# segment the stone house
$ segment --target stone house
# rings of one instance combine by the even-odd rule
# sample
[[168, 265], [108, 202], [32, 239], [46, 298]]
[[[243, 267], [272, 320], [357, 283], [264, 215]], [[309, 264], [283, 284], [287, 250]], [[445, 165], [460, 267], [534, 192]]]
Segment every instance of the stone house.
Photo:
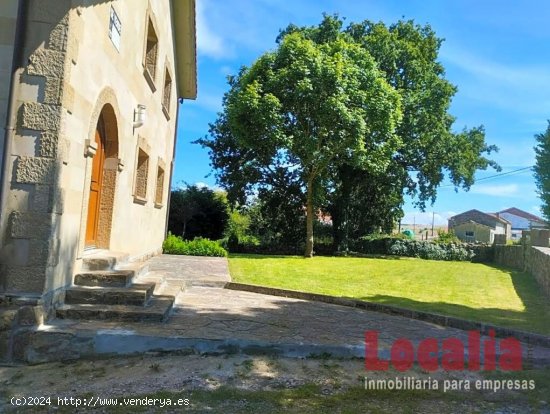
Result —
[[505, 235], [506, 240], [510, 239], [511, 231], [511, 224], [503, 218], [495, 214], [486, 213], [473, 209], [449, 218], [449, 230], [454, 232], [459, 239], [466, 242], [472, 242], [493, 243], [495, 239], [495, 235]]
[[88, 256], [105, 252], [117, 252], [129, 261], [137, 261], [160, 253], [165, 231], [178, 113], [178, 100], [196, 98], [195, 0], [2, 0], [0, 7], [0, 117], [4, 127], [0, 132], [0, 150], [3, 155], [1, 168], [0, 263], [0, 304], [31, 303], [51, 315], [53, 309], [63, 304], [65, 294]]

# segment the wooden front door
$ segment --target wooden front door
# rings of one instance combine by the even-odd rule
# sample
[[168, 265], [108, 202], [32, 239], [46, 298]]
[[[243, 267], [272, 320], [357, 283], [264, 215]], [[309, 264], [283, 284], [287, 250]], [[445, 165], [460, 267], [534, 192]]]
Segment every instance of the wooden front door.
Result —
[[93, 158], [93, 162], [89, 198], [87, 223], [86, 232], [85, 247], [89, 248], [96, 247], [98, 230], [99, 214], [103, 172], [103, 166], [105, 158], [105, 143], [104, 134], [101, 127], [102, 122], [100, 118], [96, 131], [95, 138], [97, 146], [97, 151]]

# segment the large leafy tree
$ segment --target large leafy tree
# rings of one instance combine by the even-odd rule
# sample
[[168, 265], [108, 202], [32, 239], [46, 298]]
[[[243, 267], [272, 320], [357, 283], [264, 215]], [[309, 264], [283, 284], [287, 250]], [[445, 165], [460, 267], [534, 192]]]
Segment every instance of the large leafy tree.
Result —
[[366, 21], [343, 28], [343, 21], [336, 16], [325, 16], [320, 26], [306, 27], [289, 26], [279, 34], [277, 51], [262, 56], [251, 68], [243, 68], [237, 77], [230, 78], [230, 90], [224, 98], [224, 111], [210, 128], [210, 137], [198, 141], [210, 148], [213, 167], [218, 168], [218, 181], [229, 190], [229, 197], [244, 202], [246, 193], [277, 188], [280, 195], [290, 185], [300, 188], [307, 210], [307, 235], [306, 256], [312, 253], [312, 221], [318, 205], [332, 214], [337, 243], [377, 230], [390, 230], [401, 217], [405, 193], [413, 196], [418, 207], [423, 209], [436, 198], [437, 189], [447, 174], [453, 184], [466, 190], [473, 184], [476, 170], [499, 166], [486, 157], [497, 147], [486, 145], [483, 127], [465, 129], [458, 134], [451, 131], [454, 119], [449, 113], [450, 102], [457, 89], [445, 77], [444, 67], [437, 60], [441, 41], [429, 26], [419, 26], [410, 21], [402, 21], [390, 26]]
[[298, 30], [280, 37], [277, 49], [262, 56], [249, 68], [243, 68], [237, 76], [230, 79], [230, 89], [223, 101], [223, 112], [211, 127], [210, 136], [198, 141], [211, 149], [212, 165], [218, 169], [218, 181], [229, 190], [229, 196], [242, 199], [249, 193], [271, 190], [273, 186], [282, 183], [299, 188], [305, 199], [306, 227], [306, 245], [304, 255], [310, 258], [313, 254], [313, 221], [331, 180], [331, 172], [340, 165], [347, 164], [359, 169], [379, 173], [387, 168], [392, 155], [402, 144], [394, 131], [401, 117], [399, 96], [384, 79], [371, 55], [341, 30], [341, 21], [326, 18], [312, 37]]
[[[353, 238], [377, 230], [391, 230], [395, 222], [401, 218], [404, 193], [413, 196], [418, 207], [424, 211], [426, 204], [435, 202], [438, 188], [447, 172], [452, 183], [467, 190], [473, 183], [476, 170], [490, 167], [500, 168], [486, 156], [497, 148], [486, 144], [483, 126], [456, 133], [451, 130], [455, 118], [448, 113], [452, 98], [458, 89], [445, 78], [444, 68], [437, 59], [442, 40], [438, 38], [430, 26], [415, 25], [413, 21], [401, 21], [389, 26], [368, 21], [350, 25], [344, 30], [359, 45], [373, 57], [386, 80], [401, 96], [403, 118], [396, 131], [403, 145], [391, 156], [391, 165], [386, 174], [373, 174], [348, 166], [339, 169], [334, 176], [334, 188], [328, 207], [333, 219], [337, 244], [347, 238]], [[319, 36], [319, 28], [290, 26], [281, 33], [282, 37], [290, 33], [301, 32], [308, 38], [314, 39]], [[326, 16], [322, 26], [338, 30], [343, 23], [335, 16]]]
[[437, 59], [442, 41], [429, 26], [415, 25], [413, 21], [400, 21], [388, 27], [382, 23], [364, 22], [357, 24], [352, 24], [345, 30], [373, 56], [386, 79], [401, 96], [403, 108], [403, 119], [396, 132], [403, 142], [402, 146], [392, 158], [396, 168], [400, 167], [401, 189], [415, 197], [417, 205], [422, 209], [426, 208], [426, 203], [435, 201], [437, 190], [447, 172], [452, 183], [456, 186], [468, 190], [474, 182], [475, 172], [479, 169], [485, 169], [490, 166], [499, 169], [495, 162], [485, 157], [497, 148], [494, 146], [486, 145], [483, 126], [477, 127], [454, 134], [451, 129], [455, 119], [448, 111], [453, 97], [458, 89], [445, 78], [444, 68]]
[[186, 187], [177, 189], [172, 191], [170, 200], [168, 230], [174, 234], [180, 235], [185, 239], [190, 240], [196, 237], [205, 237], [214, 240], [221, 239], [229, 218], [228, 203], [224, 193], [214, 191], [206, 187], [199, 187], [195, 185], [186, 185]]
[[542, 210], [544, 217], [548, 220], [550, 220], [550, 121], [548, 121], [548, 126], [545, 133], [538, 134], [535, 136], [537, 143], [534, 149], [536, 156], [536, 163], [534, 167], [534, 173], [539, 196], [540, 196], [542, 203]]
[[354, 168], [348, 165], [339, 167], [335, 180], [334, 190], [328, 198], [328, 203], [324, 208], [332, 217], [334, 245], [340, 250], [348, 250], [350, 240], [356, 240], [366, 234], [382, 232], [391, 234], [396, 222], [402, 218], [403, 191], [401, 185], [404, 178], [398, 175], [403, 172], [399, 169], [389, 167], [383, 174], [374, 174]]

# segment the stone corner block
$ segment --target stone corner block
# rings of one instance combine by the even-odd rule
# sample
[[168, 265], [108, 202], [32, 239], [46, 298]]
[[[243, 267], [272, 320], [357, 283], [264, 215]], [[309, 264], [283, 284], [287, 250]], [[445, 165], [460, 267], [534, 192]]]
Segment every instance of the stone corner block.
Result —
[[21, 107], [21, 124], [23, 128], [39, 131], [49, 131], [53, 130], [58, 131], [61, 124], [61, 111], [59, 107], [52, 105], [44, 104], [33, 102], [25, 102]]
[[62, 78], [64, 75], [64, 70], [65, 55], [62, 51], [47, 49], [38, 49], [29, 57], [29, 64], [27, 67], [28, 74], [38, 76], [44, 76], [48, 78]]
[[16, 182], [20, 183], [37, 184], [52, 184], [54, 180], [56, 164], [54, 159], [39, 157], [25, 157], [27, 156], [18, 158], [16, 170]]
[[43, 294], [46, 278], [46, 274], [45, 267], [41, 266], [6, 266], [4, 274], [6, 281], [6, 290], [13, 292], [24, 292], [27, 294]]
[[29, 239], [49, 240], [52, 230], [52, 214], [33, 212], [20, 212], [16, 211], [11, 214], [10, 218], [11, 238]]

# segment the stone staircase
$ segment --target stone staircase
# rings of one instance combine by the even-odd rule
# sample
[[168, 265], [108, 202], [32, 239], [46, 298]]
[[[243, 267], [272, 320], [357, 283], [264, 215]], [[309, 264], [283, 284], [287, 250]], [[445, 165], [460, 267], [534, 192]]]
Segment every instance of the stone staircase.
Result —
[[[74, 278], [74, 285], [65, 291], [65, 303], [56, 310], [56, 316], [61, 319], [107, 320], [133, 322], [137, 321], [146, 322], [164, 322], [169, 318], [175, 299], [175, 295], [158, 294], [164, 290], [162, 279], [152, 279], [146, 277], [148, 270], [146, 263], [127, 263], [128, 255], [107, 252], [102, 252], [83, 258], [83, 269]], [[144, 281], [139, 280], [144, 277]]]

